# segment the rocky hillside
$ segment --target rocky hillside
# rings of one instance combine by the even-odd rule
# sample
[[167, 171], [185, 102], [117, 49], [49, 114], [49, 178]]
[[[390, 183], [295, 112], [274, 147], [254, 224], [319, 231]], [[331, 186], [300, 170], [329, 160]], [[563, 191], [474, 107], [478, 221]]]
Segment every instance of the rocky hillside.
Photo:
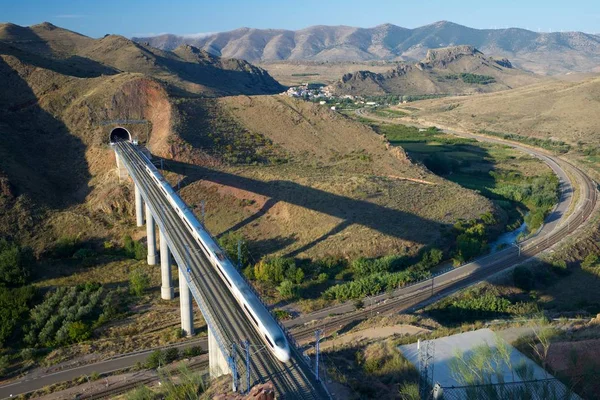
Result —
[[445, 48], [429, 50], [425, 58], [419, 62], [414, 64], [400, 63], [393, 69], [385, 73], [376, 73], [368, 71], [360, 71], [356, 73], [345, 74], [342, 79], [329, 86], [333, 92], [340, 95], [348, 94], [353, 95], [382, 95], [386, 94], [407, 95], [446, 94], [467, 94], [498, 91], [534, 82], [541, 79], [536, 75], [513, 68], [510, 60], [489, 58], [472, 46], [456, 46]]
[[185, 37], [167, 34], [148, 38], [133, 38], [140, 42], [148, 42], [155, 47], [170, 50], [184, 43], [191, 44], [216, 55], [244, 59], [252, 62], [286, 60], [341, 61], [389, 60], [419, 60], [426, 56], [427, 49], [460, 45], [474, 46], [487, 54], [510, 59], [520, 68], [543, 74], [558, 74], [573, 71], [599, 71], [600, 57], [600, 36], [578, 32], [538, 33], [518, 28], [500, 29], [475, 29], [444, 21], [412, 29], [408, 29], [389, 24], [380, 25], [373, 28], [360, 28], [344, 26], [315, 26], [296, 31], [276, 29], [258, 29], [244, 28], [198, 37]]
[[[205, 96], [218, 93], [261, 92], [264, 81], [257, 77], [261, 71], [242, 61], [220, 59], [191, 46], [181, 46], [172, 52], [160, 51], [114, 35], [95, 40], [45, 24], [29, 28], [4, 25], [0, 51], [0, 118], [0, 235], [16, 237], [40, 253], [52, 248], [58, 239], [66, 236], [102, 246], [105, 241], [121, 238], [124, 233], [139, 234], [133, 227], [131, 182], [118, 180], [113, 152], [107, 144], [110, 128], [121, 122], [154, 154], [165, 158], [165, 175], [173, 182], [180, 182], [181, 196], [194, 208], [204, 200], [207, 206], [206, 223], [212, 232], [243, 231], [257, 255], [277, 253], [304, 257], [411, 254], [428, 245], [444, 246], [446, 228], [460, 218], [474, 218], [488, 211], [499, 211], [480, 195], [439, 178], [408, 159], [401, 148], [390, 147], [384, 138], [368, 127], [324, 107], [283, 96]], [[192, 80], [203, 69], [222, 77], [234, 70], [241, 78], [222, 82], [221, 86], [202, 86]], [[47, 37], [60, 34], [61, 40], [56, 42]], [[123, 120], [144, 121], [140, 124], [129, 124]]]
[[94, 39], [60, 28], [48, 23], [44, 23], [28, 27], [23, 27], [12, 24], [0, 24], [0, 44], [5, 54], [12, 54], [33, 63], [70, 75], [89, 77], [126, 72], [146, 74], [169, 84], [170, 88], [191, 93], [211, 96], [245, 94], [266, 94], [280, 92], [282, 88], [267, 72], [250, 64], [246, 61], [220, 58], [188, 45], [184, 45], [172, 52], [159, 50], [148, 45], [137, 43], [118, 35], [107, 35], [100, 39]]

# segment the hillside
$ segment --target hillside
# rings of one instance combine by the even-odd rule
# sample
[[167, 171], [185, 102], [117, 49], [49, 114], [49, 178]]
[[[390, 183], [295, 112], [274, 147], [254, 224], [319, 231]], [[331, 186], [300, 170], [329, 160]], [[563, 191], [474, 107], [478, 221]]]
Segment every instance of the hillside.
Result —
[[242, 28], [231, 31], [205, 35], [198, 37], [184, 37], [170, 34], [133, 39], [140, 42], [148, 42], [155, 47], [170, 50], [184, 43], [191, 44], [219, 56], [239, 58], [254, 62], [289, 60], [293, 61], [304, 60], [337, 62], [344, 61], [389, 60], [419, 60], [425, 57], [428, 49], [460, 45], [470, 45], [498, 58], [508, 58], [519, 68], [542, 74], [561, 74], [572, 71], [597, 71], [600, 59], [600, 36], [578, 32], [538, 33], [519, 28], [499, 29], [475, 29], [444, 21], [412, 29], [403, 28], [388, 23], [371, 28], [361, 28], [345, 26], [314, 26], [295, 31], [276, 29], [262, 29]]
[[[178, 150], [168, 149], [165, 155], [182, 161], [177, 163], [168, 162], [165, 168], [180, 175], [172, 178], [174, 182], [185, 176], [182, 196], [193, 208], [205, 200], [207, 209], [206, 224], [217, 235], [232, 229], [243, 234], [258, 254], [274, 253], [304, 257], [342, 256], [351, 258], [359, 255], [374, 256], [389, 253], [412, 254], [429, 242], [444, 246], [446, 227], [457, 219], [480, 215], [494, 209], [491, 203], [474, 192], [442, 179], [410, 161], [400, 147], [391, 147], [370, 128], [351, 119], [314, 104], [281, 96], [238, 96], [210, 100], [189, 100], [178, 103], [175, 108], [182, 122], [175, 127], [177, 134], [195, 150], [189, 153], [185, 152], [186, 145], [176, 145]], [[211, 161], [204, 154], [216, 154]]]
[[280, 92], [282, 88], [267, 72], [244, 61], [228, 59], [212, 56], [194, 47], [184, 46], [173, 52], [159, 50], [150, 46], [136, 43], [119, 35], [107, 35], [100, 39], [94, 39], [60, 28], [48, 23], [44, 23], [30, 27], [22, 27], [12, 24], [0, 24], [0, 43], [4, 54], [12, 54], [33, 64], [65, 74], [83, 77], [88, 77], [126, 72], [147, 74], [167, 83], [171, 89], [207, 96], [246, 94], [266, 94]]
[[[281, 253], [310, 257], [329, 255], [380, 255], [390, 253], [413, 254], [421, 248], [434, 243], [443, 246], [446, 227], [460, 218], [472, 218], [495, 209], [490, 202], [477, 194], [442, 179], [410, 161], [400, 148], [391, 147], [370, 128], [320, 106], [279, 96], [193, 97], [177, 97], [172, 85], [185, 80], [185, 75], [167, 75], [167, 70], [142, 58], [156, 54], [123, 38], [112, 36], [62, 47], [58, 54], [55, 46], [46, 52], [31, 53], [14, 35], [0, 45], [0, 125], [5, 138], [0, 144], [0, 231], [34, 247], [37, 253], [47, 251], [59, 237], [77, 237], [84, 242], [95, 243], [122, 237], [124, 232], [132, 232], [131, 186], [114, 175], [114, 155], [106, 141], [114, 120], [143, 120], [147, 123], [126, 125], [155, 154], [165, 157], [170, 180], [182, 182], [181, 194], [192, 206], [207, 201], [207, 224], [214, 233], [240, 230], [251, 241], [255, 254]], [[162, 64], [171, 68], [183, 63], [214, 68], [251, 68], [244, 62], [221, 60], [189, 46], [162, 54]], [[94, 57], [93, 69], [78, 61], [90, 60]], [[78, 59], [70, 59], [77, 46]], [[125, 67], [137, 72], [122, 72]]]
[[421, 118], [459, 125], [469, 129], [485, 129], [498, 132], [515, 133], [545, 139], [562, 140], [576, 147], [578, 143], [597, 148], [600, 138], [598, 127], [600, 123], [600, 116], [591, 110], [600, 108], [600, 77], [596, 76], [579, 81], [550, 81], [499, 93], [479, 95], [468, 97], [457, 97], [418, 102], [413, 105], [421, 109], [416, 115]]
[[330, 86], [331, 91], [339, 95], [382, 95], [386, 94], [407, 95], [442, 94], [466, 94], [499, 91], [541, 80], [538, 76], [513, 68], [511, 62], [505, 59], [497, 60], [485, 56], [478, 50], [471, 46], [456, 46], [445, 48], [429, 50], [425, 58], [416, 64], [399, 63], [395, 68], [385, 73], [375, 73], [368, 71], [360, 71], [352, 74], [345, 74], [341, 79]]

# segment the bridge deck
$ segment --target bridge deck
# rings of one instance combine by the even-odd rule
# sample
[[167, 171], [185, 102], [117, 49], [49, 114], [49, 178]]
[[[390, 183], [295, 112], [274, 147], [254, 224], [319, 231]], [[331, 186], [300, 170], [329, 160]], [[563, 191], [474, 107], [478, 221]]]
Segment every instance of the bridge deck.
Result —
[[128, 142], [120, 142], [114, 145], [117, 152], [126, 166], [135, 184], [139, 186], [144, 199], [151, 209], [159, 226], [167, 238], [173, 255], [178, 262], [179, 268], [183, 268], [185, 274], [189, 272], [190, 286], [196, 302], [210, 314], [210, 318], [206, 318], [228, 348], [233, 343], [237, 343], [236, 352], [237, 368], [241, 375], [240, 388], [245, 389], [244, 373], [245, 369], [243, 350], [241, 344], [246, 339], [252, 344], [251, 368], [251, 384], [272, 381], [279, 398], [292, 399], [317, 399], [329, 397], [322, 385], [318, 382], [298, 350], [290, 342], [291, 352], [291, 361], [286, 364], [280, 362], [264, 347], [264, 343], [249, 321], [239, 305], [200, 249], [198, 245], [172, 207], [164, 194], [146, 172], [145, 167], [148, 162], [134, 145]]

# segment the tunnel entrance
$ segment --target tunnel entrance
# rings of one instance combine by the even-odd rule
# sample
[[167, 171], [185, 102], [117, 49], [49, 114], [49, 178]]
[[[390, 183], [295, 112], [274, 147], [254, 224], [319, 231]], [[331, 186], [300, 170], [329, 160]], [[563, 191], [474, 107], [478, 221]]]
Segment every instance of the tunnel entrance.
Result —
[[132, 140], [130, 132], [124, 128], [121, 127], [117, 127], [112, 130], [110, 134], [110, 143], [115, 143], [121, 141], [130, 141]]

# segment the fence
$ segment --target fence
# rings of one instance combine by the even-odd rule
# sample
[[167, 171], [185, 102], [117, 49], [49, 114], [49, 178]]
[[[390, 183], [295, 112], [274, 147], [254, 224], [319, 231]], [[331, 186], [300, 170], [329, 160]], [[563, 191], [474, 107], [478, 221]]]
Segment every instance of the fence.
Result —
[[524, 399], [531, 400], [580, 400], [581, 398], [558, 379], [555, 378], [517, 382], [510, 382], [482, 385], [452, 387], [442, 387], [437, 384], [434, 388], [430, 399], [441, 400], [518, 400]]

